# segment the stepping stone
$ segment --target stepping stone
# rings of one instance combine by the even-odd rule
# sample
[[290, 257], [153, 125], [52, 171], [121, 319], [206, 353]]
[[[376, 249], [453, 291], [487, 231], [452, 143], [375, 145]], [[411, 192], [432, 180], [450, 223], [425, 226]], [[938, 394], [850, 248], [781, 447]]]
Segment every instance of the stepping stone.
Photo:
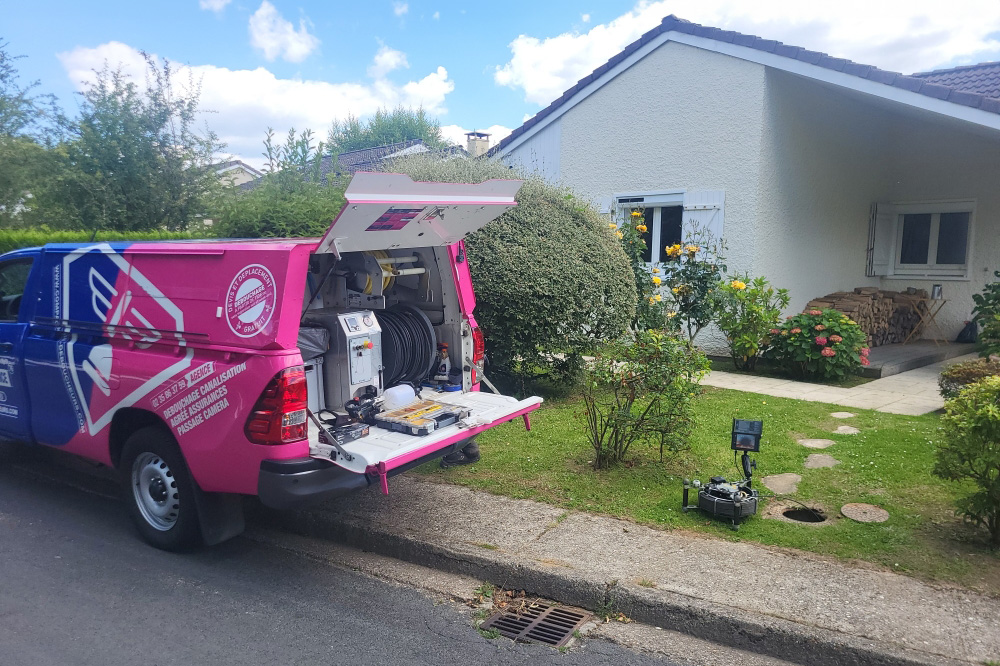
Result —
[[851, 426], [843, 425], [836, 428], [834, 432], [836, 434], [843, 434], [852, 435], [857, 434], [861, 432], [858, 428]]
[[771, 475], [763, 478], [762, 482], [768, 489], [777, 494], [791, 494], [797, 492], [797, 484], [803, 479], [800, 475], [792, 473], [782, 473], [784, 474]]
[[807, 469], [831, 468], [840, 463], [841, 462], [826, 454], [810, 454], [804, 463], [804, 467]]
[[856, 416], [856, 414], [848, 412], [835, 412], [830, 414], [831, 417], [841, 419], [851, 418]]
[[834, 445], [837, 442], [827, 439], [801, 439], [797, 440], [799, 444], [808, 448], [817, 449], [824, 449]]
[[841, 512], [844, 516], [858, 522], [867, 523], [877, 523], [886, 522], [889, 517], [888, 512], [881, 508], [870, 504], [862, 503], [849, 503], [842, 507]]

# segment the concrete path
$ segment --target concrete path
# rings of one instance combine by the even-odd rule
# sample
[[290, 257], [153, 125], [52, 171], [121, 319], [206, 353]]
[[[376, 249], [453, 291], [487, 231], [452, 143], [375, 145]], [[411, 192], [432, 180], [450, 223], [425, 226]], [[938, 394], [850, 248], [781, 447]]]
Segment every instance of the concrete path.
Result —
[[843, 388], [812, 383], [718, 371], [713, 371], [702, 381], [704, 385], [809, 401], [835, 404], [850, 407], [872, 409], [883, 412], [910, 415], [920, 415], [943, 408], [944, 402], [940, 395], [937, 382], [942, 369], [951, 364], [977, 358], [976, 354], [969, 354], [883, 378], [852, 388]]
[[[303, 512], [259, 514], [256, 519], [432, 567], [477, 577], [511, 589], [522, 589], [585, 608], [612, 607], [641, 622], [811, 666], [892, 665], [979, 663], [1000, 658], [1000, 602], [964, 589], [933, 586], [905, 576], [872, 568], [857, 568], [825, 558], [671, 531], [665, 532], [610, 517], [571, 512], [542, 503], [495, 496], [462, 487], [443, 485], [403, 476], [390, 479], [388, 498], [371, 488]], [[680, 503], [680, 488], [664, 489], [664, 499]]]

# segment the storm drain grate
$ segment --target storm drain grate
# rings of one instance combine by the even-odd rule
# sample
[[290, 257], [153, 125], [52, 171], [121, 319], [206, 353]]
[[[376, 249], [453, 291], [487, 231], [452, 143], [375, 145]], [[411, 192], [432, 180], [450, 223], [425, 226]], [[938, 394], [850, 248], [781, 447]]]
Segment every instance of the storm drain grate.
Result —
[[535, 641], [558, 647], [565, 645], [571, 638], [574, 631], [578, 629], [590, 618], [589, 614], [581, 610], [535, 602], [522, 607], [516, 612], [508, 610], [492, 617], [481, 625], [481, 629], [492, 629], [504, 636], [516, 641]]

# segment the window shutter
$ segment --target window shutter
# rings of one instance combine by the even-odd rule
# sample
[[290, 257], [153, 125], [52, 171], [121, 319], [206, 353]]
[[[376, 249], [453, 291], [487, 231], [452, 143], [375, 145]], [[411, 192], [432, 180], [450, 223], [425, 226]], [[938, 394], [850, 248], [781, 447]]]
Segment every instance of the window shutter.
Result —
[[693, 223], [701, 229], [707, 229], [716, 240], [722, 239], [724, 231], [724, 209], [725, 193], [722, 189], [685, 192], [683, 201], [684, 215], [682, 233], [686, 233]]
[[869, 224], [866, 275], [870, 277], [890, 275], [893, 264], [896, 212], [895, 207], [885, 203], [873, 203], [871, 210]]

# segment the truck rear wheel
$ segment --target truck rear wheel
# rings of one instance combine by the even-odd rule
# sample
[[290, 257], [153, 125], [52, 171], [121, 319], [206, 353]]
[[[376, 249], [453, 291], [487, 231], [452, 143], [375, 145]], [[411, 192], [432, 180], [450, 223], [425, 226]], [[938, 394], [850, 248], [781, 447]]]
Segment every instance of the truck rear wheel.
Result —
[[198, 545], [201, 541], [194, 482], [173, 437], [160, 428], [147, 427], [136, 431], [126, 440], [122, 454], [121, 467], [124, 497], [131, 517], [142, 537], [153, 546], [168, 551], [186, 550]]

